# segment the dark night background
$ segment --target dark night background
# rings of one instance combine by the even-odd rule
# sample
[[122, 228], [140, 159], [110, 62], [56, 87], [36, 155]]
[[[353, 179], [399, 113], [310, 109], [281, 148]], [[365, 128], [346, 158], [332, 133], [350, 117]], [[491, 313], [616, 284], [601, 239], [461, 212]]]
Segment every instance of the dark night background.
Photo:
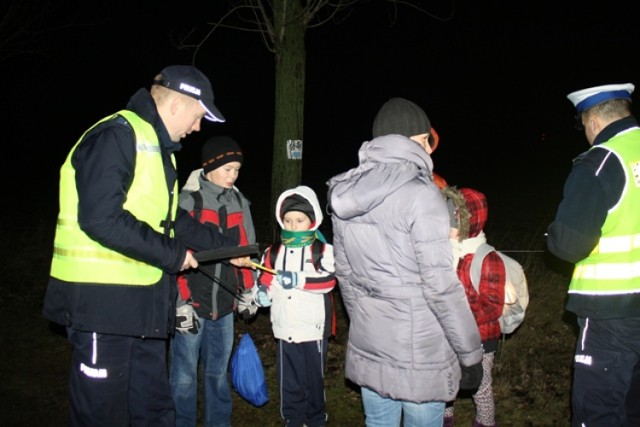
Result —
[[[636, 0], [514, 0], [420, 1], [430, 16], [400, 5], [394, 18], [394, 6], [385, 0], [359, 2], [339, 25], [329, 24], [307, 31], [303, 183], [314, 188], [323, 202], [327, 179], [357, 165], [357, 149], [370, 138], [373, 119], [380, 106], [390, 97], [403, 96], [422, 106], [442, 139], [433, 157], [436, 171], [453, 185], [474, 187], [487, 195], [490, 210], [487, 239], [502, 251], [543, 252], [545, 229], [553, 217], [572, 158], [589, 147], [582, 132], [574, 130], [574, 108], [565, 96], [570, 92], [596, 85], [631, 82], [636, 84], [635, 109], [640, 105], [640, 32]], [[54, 425], [64, 415], [59, 402], [67, 397], [68, 348], [41, 315], [58, 205], [58, 171], [70, 148], [90, 125], [124, 107], [132, 94], [141, 87], [148, 87], [156, 73], [169, 64], [192, 63], [193, 50], [178, 50], [171, 41], [195, 28], [194, 42], [224, 13], [228, 0], [0, 0], [0, 14], [15, 4], [44, 15], [32, 24], [29, 16], [0, 16], [0, 106], [3, 149], [2, 175], [7, 192], [0, 219], [0, 237], [6, 246], [0, 270], [5, 280], [0, 298], [6, 325], [0, 339], [3, 351], [0, 375], [7, 383], [0, 389], [3, 425]], [[227, 119], [226, 124], [203, 122], [201, 132], [187, 137], [177, 159], [182, 182], [198, 166], [202, 142], [212, 135], [231, 134], [242, 146], [246, 157], [237, 185], [253, 202], [254, 223], [264, 223], [273, 217], [268, 204], [274, 116], [274, 60], [257, 34], [223, 29], [216, 31], [195, 57], [195, 63], [212, 81], [217, 105]], [[545, 401], [557, 401], [557, 393], [567, 393], [561, 359], [545, 364], [546, 356], [570, 354], [565, 347], [574, 336], [566, 324], [556, 320], [564, 313], [556, 297], [535, 325], [535, 343], [527, 343], [522, 363], [536, 357], [536, 369], [513, 374], [513, 412], [537, 406], [544, 411], [546, 403], [529, 399], [539, 393]], [[3, 28], [8, 23], [24, 26], [23, 36], [35, 36], [17, 55], [11, 57], [5, 49], [12, 42]], [[556, 276], [532, 291], [554, 295], [555, 286], [567, 287]], [[552, 384], [542, 392], [526, 376]], [[549, 270], [538, 261], [530, 275]], [[7, 420], [25, 418], [38, 422], [12, 424]], [[552, 296], [528, 307], [545, 304]]]
[[[451, 2], [443, 0], [422, 2], [430, 16], [400, 5], [395, 13], [391, 3], [375, 0], [357, 4], [343, 22], [308, 30], [303, 181], [324, 197], [327, 179], [356, 165], [358, 146], [370, 137], [372, 120], [380, 106], [390, 97], [403, 96], [422, 106], [441, 136], [441, 145], [434, 154], [435, 170], [453, 185], [472, 186], [486, 192], [490, 201], [505, 194], [532, 203], [550, 201], [549, 211], [553, 212], [572, 158], [588, 147], [583, 134], [574, 130], [574, 109], [565, 96], [571, 91], [594, 85], [629, 82], [640, 84], [638, 50], [640, 32], [629, 1], [592, 2], [549, 0]], [[196, 34], [205, 34], [206, 24], [220, 17], [227, 3], [222, 0], [142, 1], [106, 0], [88, 2], [66, 1], [55, 2], [40, 27], [51, 30], [36, 38], [40, 55], [21, 55], [1, 61], [0, 70], [3, 89], [2, 104], [7, 186], [29, 179], [36, 193], [21, 191], [41, 206], [57, 208], [58, 167], [81, 133], [95, 121], [125, 106], [129, 97], [167, 64], [192, 62], [193, 50], [178, 50], [171, 41], [197, 27]], [[244, 148], [246, 160], [237, 186], [254, 201], [269, 190], [273, 130], [274, 60], [257, 34], [218, 29], [196, 56], [195, 63], [212, 81], [217, 105], [228, 120], [224, 125], [203, 122], [202, 131], [187, 138], [177, 159], [183, 180], [198, 165], [200, 146], [208, 136], [226, 133], [236, 138]]]
[[[572, 158], [589, 147], [582, 132], [574, 130], [574, 108], [565, 96], [570, 92], [596, 85], [631, 82], [636, 84], [635, 109], [640, 105], [640, 28], [636, 14], [637, 0], [470, 0], [453, 3], [449, 0], [419, 1], [431, 16], [400, 5], [394, 18], [394, 6], [383, 0], [359, 2], [343, 22], [307, 30], [303, 183], [315, 189], [323, 203], [327, 179], [357, 165], [357, 151], [363, 141], [370, 139], [373, 119], [380, 106], [390, 97], [403, 96], [422, 106], [442, 139], [433, 157], [436, 171], [452, 185], [473, 187], [487, 194], [490, 210], [487, 239], [502, 251], [541, 252], [544, 248], [544, 231], [553, 217]], [[60, 346], [60, 337], [45, 328], [40, 308], [46, 284], [58, 204], [58, 171], [70, 148], [91, 124], [124, 107], [135, 90], [149, 85], [154, 75], [167, 65], [193, 62], [193, 50], [178, 50], [171, 41], [195, 28], [196, 38], [207, 31], [206, 23], [218, 19], [226, 9], [227, 0], [0, 0], [0, 14], [11, 4], [20, 4], [44, 16], [31, 25], [29, 17], [0, 16], [0, 112], [4, 151], [2, 173], [7, 191], [0, 228], [5, 248], [1, 271], [5, 280], [1, 302], [6, 323], [0, 343], [5, 351], [0, 376], [8, 383], [0, 391], [5, 419], [39, 418], [40, 425], [53, 425], [43, 410], [55, 408], [52, 419], [59, 420], [58, 401], [68, 393], [61, 371], [68, 366], [67, 346]], [[191, 170], [198, 167], [202, 142], [212, 135], [230, 134], [242, 145], [246, 157], [237, 185], [252, 201], [255, 224], [268, 222], [273, 215], [268, 208], [274, 112], [274, 60], [257, 34], [223, 29], [216, 31], [195, 57], [195, 64], [212, 80], [216, 104], [228, 120], [225, 124], [203, 122], [201, 132], [188, 136], [177, 158], [182, 184]], [[10, 57], [4, 48], [12, 42], [2, 28], [8, 22], [24, 25], [24, 36], [36, 36], [19, 54]], [[560, 349], [545, 338], [541, 352], [524, 361], [542, 367], [530, 375], [556, 382], [559, 370], [536, 359], [542, 352], [553, 354]], [[541, 323], [563, 315], [558, 304], [558, 314], [542, 318], [536, 332], [560, 340], [565, 336]], [[526, 393], [516, 392], [526, 398], [526, 408], [533, 406]], [[541, 376], [544, 369], [556, 377]], [[511, 236], [507, 242], [497, 236]]]

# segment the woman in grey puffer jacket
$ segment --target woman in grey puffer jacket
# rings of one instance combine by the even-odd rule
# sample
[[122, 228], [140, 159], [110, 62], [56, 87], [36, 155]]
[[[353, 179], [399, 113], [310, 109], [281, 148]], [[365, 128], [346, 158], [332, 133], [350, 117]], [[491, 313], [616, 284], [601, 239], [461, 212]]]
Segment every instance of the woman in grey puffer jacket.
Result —
[[[455, 398], [460, 386], [461, 365], [477, 367], [482, 358], [481, 341], [476, 323], [453, 265], [452, 249], [449, 240], [449, 218], [446, 205], [437, 187], [432, 181], [432, 165], [428, 142], [430, 123], [422, 109], [410, 101], [394, 97], [382, 107], [374, 123], [374, 140], [363, 143], [359, 151], [359, 166], [330, 180], [328, 202], [332, 211], [334, 252], [339, 288], [350, 319], [349, 337], [345, 370], [346, 377], [363, 388], [363, 402], [368, 425], [399, 425], [402, 411], [406, 425], [441, 425], [444, 402]], [[407, 402], [433, 404], [428, 420], [421, 408], [414, 417]], [[477, 386], [481, 379], [474, 378], [472, 382]]]

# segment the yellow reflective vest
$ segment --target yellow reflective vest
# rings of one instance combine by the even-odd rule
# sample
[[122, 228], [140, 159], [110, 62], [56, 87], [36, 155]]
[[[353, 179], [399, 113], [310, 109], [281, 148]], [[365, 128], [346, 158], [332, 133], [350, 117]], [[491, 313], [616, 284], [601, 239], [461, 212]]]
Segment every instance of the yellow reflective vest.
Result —
[[609, 151], [609, 155], [616, 156], [624, 168], [626, 181], [621, 197], [617, 204], [609, 210], [607, 217], [601, 229], [601, 238], [589, 256], [576, 264], [568, 292], [589, 295], [620, 295], [640, 292], [640, 151], [637, 147], [640, 136], [640, 129], [635, 129], [616, 136], [610, 140], [591, 149], [605, 149]]
[[[51, 276], [67, 282], [94, 283], [126, 285], [152, 285], [159, 281], [162, 275], [161, 269], [129, 257], [105, 247], [93, 240], [82, 231], [78, 222], [78, 197], [75, 181], [75, 171], [71, 159], [79, 143], [89, 131], [99, 124], [120, 115], [128, 121], [134, 130], [136, 143], [136, 156], [134, 176], [123, 207], [139, 220], [145, 222], [160, 234], [165, 232], [160, 222], [167, 220], [174, 220], [177, 209], [177, 198], [171, 201], [165, 185], [166, 180], [163, 165], [161, 149], [156, 132], [150, 124], [131, 111], [123, 110], [101, 120], [85, 132], [70, 152], [60, 171], [60, 210], [57, 222], [51, 271]], [[173, 192], [177, 195], [177, 182]], [[175, 160], [172, 154], [172, 160], [175, 166]]]

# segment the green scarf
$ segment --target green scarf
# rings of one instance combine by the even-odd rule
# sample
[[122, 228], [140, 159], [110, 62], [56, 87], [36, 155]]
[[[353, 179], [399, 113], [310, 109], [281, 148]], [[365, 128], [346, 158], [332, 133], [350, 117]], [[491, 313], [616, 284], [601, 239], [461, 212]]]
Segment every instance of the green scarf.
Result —
[[307, 246], [312, 244], [316, 238], [325, 243], [326, 243], [326, 239], [319, 230], [291, 231], [281, 229], [281, 241], [284, 246], [289, 247], [294, 247], [294, 248]]

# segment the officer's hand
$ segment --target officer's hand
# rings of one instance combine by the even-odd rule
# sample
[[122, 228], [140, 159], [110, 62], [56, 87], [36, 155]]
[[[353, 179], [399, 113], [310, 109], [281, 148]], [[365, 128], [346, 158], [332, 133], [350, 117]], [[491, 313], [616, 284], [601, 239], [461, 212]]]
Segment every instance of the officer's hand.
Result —
[[180, 271], [183, 271], [191, 268], [195, 268], [194, 269], [198, 267], [198, 263], [191, 251], [187, 251], [185, 259], [181, 267]]

